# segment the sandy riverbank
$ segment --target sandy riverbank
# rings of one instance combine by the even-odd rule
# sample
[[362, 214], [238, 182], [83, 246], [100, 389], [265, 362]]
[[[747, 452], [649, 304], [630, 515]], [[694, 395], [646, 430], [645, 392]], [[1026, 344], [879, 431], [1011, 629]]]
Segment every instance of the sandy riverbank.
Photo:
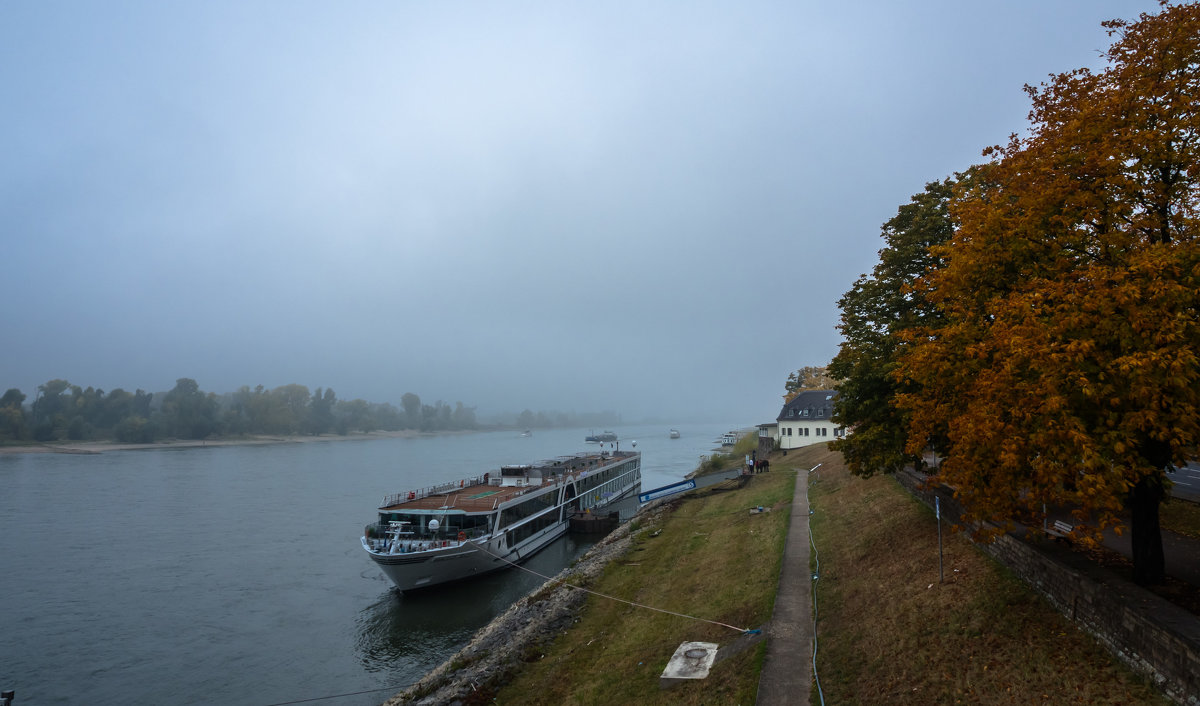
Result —
[[0, 446], [0, 454], [51, 453], [74, 454], [95, 454], [113, 451], [212, 447], [343, 441], [360, 441], [378, 439], [476, 433], [472, 431], [454, 431], [422, 432], [415, 430], [361, 432], [344, 435], [325, 434], [321, 435], [292, 435], [282, 436], [260, 435], [201, 440], [170, 440], [141, 444], [110, 441], [64, 442], [10, 446]]

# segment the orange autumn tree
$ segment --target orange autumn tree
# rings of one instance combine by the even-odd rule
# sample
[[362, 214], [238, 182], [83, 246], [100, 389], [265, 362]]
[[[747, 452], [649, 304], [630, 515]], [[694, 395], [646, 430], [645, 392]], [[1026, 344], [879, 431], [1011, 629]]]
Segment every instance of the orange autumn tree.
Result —
[[1197, 228], [1200, 169], [1200, 6], [1193, 2], [1163, 7], [1160, 13], [1106, 24], [1115, 39], [1100, 73], [1082, 69], [1055, 76], [1041, 87], [1026, 87], [1032, 99], [1029, 134], [985, 152], [993, 158], [950, 204], [959, 226], [950, 243], [934, 250], [944, 261], [915, 285], [944, 315], [937, 325], [909, 331], [896, 376], [907, 390], [897, 404], [911, 414], [909, 453], [917, 453], [933, 439], [946, 454], [934, 479], [952, 487], [971, 521], [989, 520], [1009, 529], [1014, 519], [1040, 525], [1043, 505], [1071, 508], [1084, 536], [1121, 523], [1126, 508], [1131, 518], [1135, 581], [1161, 583], [1164, 569], [1158, 514], [1174, 466], [1194, 457], [1200, 437], [1200, 239]]
[[785, 393], [783, 397], [785, 404], [791, 401], [803, 391], [812, 390], [826, 390], [833, 389], [837, 381], [831, 377], [827, 366], [805, 366], [794, 372], [790, 373], [785, 384]]

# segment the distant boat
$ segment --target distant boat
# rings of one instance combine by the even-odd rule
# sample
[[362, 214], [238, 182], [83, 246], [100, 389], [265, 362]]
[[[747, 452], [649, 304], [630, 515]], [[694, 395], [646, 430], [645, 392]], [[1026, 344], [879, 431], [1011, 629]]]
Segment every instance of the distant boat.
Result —
[[520, 434], [521, 437], [531, 437], [532, 435], [532, 431], [527, 429]]
[[676, 439], [680, 438], [680, 432], [675, 429], [670, 429], [669, 434], [669, 438]]
[[591, 434], [585, 437], [585, 442], [593, 443], [612, 442], [617, 441], [617, 435], [613, 432], [607, 430], [599, 434]]

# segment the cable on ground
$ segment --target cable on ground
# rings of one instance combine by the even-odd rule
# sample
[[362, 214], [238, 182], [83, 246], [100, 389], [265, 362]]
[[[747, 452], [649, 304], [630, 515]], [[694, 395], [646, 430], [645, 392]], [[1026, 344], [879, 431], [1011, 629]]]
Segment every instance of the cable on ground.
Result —
[[[658, 612], [725, 627], [744, 634], [750, 634], [749, 628], [739, 627], [716, 621], [676, 612], [642, 604], [602, 593], [563, 581], [557, 581], [561, 585], [579, 590], [600, 597], [653, 611]], [[542, 578], [547, 581], [554, 581], [553, 578], [532, 570], [489, 551], [481, 545], [477, 545], [477, 549], [516, 568]]]
[[819, 554], [811, 530], [811, 517], [813, 513], [809, 499], [809, 489], [811, 485], [811, 475], [823, 464], [819, 463], [808, 471], [809, 477], [806, 487], [806, 502], [809, 506], [808, 532], [816, 566], [816, 570], [812, 577], [813, 629], [813, 653], [812, 660], [813, 674], [821, 704], [825, 703], [817, 669], [818, 638], [817, 633], [818, 612], [817, 595], [817, 582], [820, 572]]

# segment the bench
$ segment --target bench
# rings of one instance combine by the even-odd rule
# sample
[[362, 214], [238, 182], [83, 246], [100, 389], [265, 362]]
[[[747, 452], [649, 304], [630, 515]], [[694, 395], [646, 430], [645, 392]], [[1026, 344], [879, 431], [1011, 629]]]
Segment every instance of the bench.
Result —
[[1057, 538], [1068, 539], [1073, 529], [1073, 525], [1070, 524], [1061, 520], [1055, 520], [1052, 527], [1046, 530], [1048, 534]]

